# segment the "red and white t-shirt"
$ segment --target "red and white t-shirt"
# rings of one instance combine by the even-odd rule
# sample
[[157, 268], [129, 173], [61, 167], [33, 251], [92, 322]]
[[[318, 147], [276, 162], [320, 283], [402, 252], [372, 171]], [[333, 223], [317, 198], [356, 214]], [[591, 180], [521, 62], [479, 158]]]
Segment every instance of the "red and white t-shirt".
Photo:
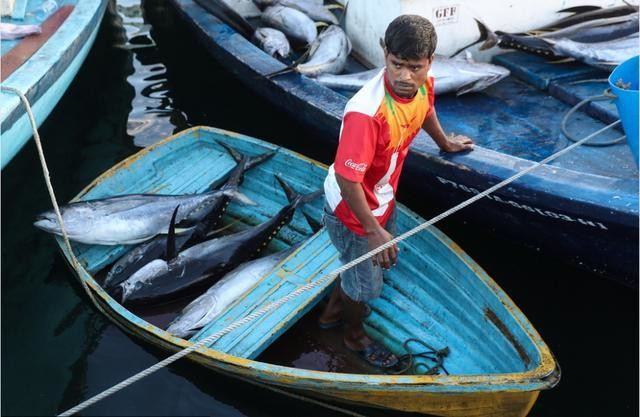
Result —
[[363, 227], [344, 201], [335, 177], [336, 173], [348, 180], [362, 184], [367, 202], [373, 214], [381, 225], [385, 224], [393, 209], [394, 198], [403, 164], [410, 144], [421, 128], [425, 119], [434, 106], [434, 79], [430, 72], [426, 82], [412, 99], [401, 98], [394, 93], [387, 80], [385, 71], [381, 70], [379, 74], [367, 83], [347, 103], [342, 123], [337, 153], [334, 164], [330, 166], [324, 185], [326, 199], [330, 207], [347, 228], [360, 235], [365, 235]]

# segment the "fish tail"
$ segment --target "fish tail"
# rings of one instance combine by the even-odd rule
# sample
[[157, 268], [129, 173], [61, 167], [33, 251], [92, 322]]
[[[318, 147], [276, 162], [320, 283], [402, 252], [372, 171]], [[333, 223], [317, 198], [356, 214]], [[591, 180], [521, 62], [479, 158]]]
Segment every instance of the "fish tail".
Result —
[[484, 41], [482, 45], [480, 46], [479, 50], [485, 50], [495, 46], [500, 43], [500, 39], [498, 35], [494, 32], [489, 29], [484, 23], [477, 19], [473, 19], [476, 21], [481, 34], [479, 41]]
[[484, 50], [494, 46], [499, 43], [499, 39], [497, 35], [489, 29], [486, 25], [476, 18], [474, 18], [478, 27], [480, 34], [478, 39], [460, 48], [448, 57], [454, 57], [464, 50], [481, 42], [485, 42], [481, 45], [480, 50]]

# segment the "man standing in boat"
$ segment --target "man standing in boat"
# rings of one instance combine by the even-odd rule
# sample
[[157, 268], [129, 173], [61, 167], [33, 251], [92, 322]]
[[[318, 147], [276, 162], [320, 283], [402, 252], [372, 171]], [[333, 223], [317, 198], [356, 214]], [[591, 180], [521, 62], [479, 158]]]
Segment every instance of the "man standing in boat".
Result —
[[[444, 134], [434, 110], [434, 79], [430, 72], [437, 41], [434, 27], [428, 19], [415, 15], [402, 15], [392, 21], [387, 28], [384, 41], [385, 69], [361, 89], [346, 105], [337, 153], [324, 184], [326, 200], [324, 222], [333, 243], [339, 251], [341, 262], [346, 263], [391, 240], [395, 232], [394, 200], [401, 170], [410, 144], [421, 128], [425, 129], [443, 152], [457, 152], [473, 149], [473, 141], [465, 136]], [[363, 329], [363, 318], [369, 311], [365, 303], [380, 296], [382, 286], [382, 269], [388, 269], [395, 265], [398, 257], [398, 246], [394, 246], [342, 273], [325, 309], [319, 317], [319, 325], [325, 330], [344, 323], [344, 344], [374, 366], [386, 368], [396, 365], [398, 360], [386, 347], [371, 339]]]

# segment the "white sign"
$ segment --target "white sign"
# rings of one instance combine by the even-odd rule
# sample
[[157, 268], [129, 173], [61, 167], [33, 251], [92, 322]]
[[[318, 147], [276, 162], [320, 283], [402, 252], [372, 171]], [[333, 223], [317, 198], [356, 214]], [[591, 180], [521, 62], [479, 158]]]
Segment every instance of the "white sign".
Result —
[[451, 24], [459, 22], [458, 21], [460, 6], [456, 4], [456, 5], [443, 6], [439, 7], [433, 9], [432, 23], [435, 25]]

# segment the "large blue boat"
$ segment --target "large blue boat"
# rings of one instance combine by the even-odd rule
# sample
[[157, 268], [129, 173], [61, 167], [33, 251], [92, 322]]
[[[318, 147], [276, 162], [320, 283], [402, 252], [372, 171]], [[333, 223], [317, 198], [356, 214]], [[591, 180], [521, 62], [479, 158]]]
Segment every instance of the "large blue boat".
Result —
[[[36, 25], [40, 27], [40, 33], [17, 39], [1, 39], [2, 67], [2, 87], [12, 88], [25, 95], [30, 102], [37, 126], [41, 125], [56, 105], [74, 78], [92, 46], [97, 34], [108, 0], [66, 0], [58, 2], [51, 0], [40, 0], [36, 1], [16, 0], [9, 15], [1, 17], [2, 23], [20, 25]], [[0, 93], [1, 167], [4, 168], [32, 136], [32, 128], [25, 109], [17, 94], [3, 89]]]
[[[589, 96], [602, 93], [608, 83], [588, 80], [607, 78], [605, 73], [577, 63], [551, 64], [541, 58], [512, 52], [494, 57], [494, 62], [509, 68], [513, 75], [481, 92], [458, 97], [450, 95], [440, 96], [436, 99], [438, 114], [445, 130], [468, 135], [478, 143], [475, 150], [466, 154], [443, 154], [424, 131], [412, 143], [400, 188], [401, 194], [434, 201], [434, 207], [444, 208], [454, 205], [532, 165], [572, 143], [561, 132], [561, 120], [572, 105]], [[620, 143], [605, 147], [583, 146], [522, 178], [466, 209], [462, 214], [472, 222], [492, 229], [532, 247], [545, 249], [547, 253], [560, 257], [631, 286], [638, 287], [638, 169], [626, 144]], [[294, 72], [275, 77], [266, 76], [284, 68], [285, 64], [270, 56], [192, 0], [172, 0], [178, 11], [215, 59], [254, 91], [322, 135], [328, 146], [336, 146], [342, 113], [350, 95], [329, 89], [313, 80]], [[584, 112], [578, 112], [568, 126], [575, 137], [584, 137], [618, 118], [614, 104], [598, 102], [587, 105]], [[594, 140], [606, 141], [623, 134], [615, 131], [611, 136]], [[351, 62], [351, 69], [358, 69], [358, 64]]]

